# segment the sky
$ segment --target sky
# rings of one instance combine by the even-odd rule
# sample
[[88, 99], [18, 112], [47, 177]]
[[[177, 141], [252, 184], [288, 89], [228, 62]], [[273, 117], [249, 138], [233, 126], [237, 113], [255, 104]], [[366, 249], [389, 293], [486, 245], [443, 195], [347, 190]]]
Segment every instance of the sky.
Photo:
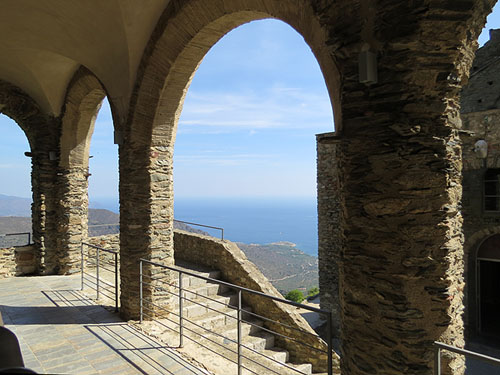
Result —
[[[174, 153], [174, 189], [176, 197], [313, 197], [316, 193], [316, 161], [315, 134], [334, 131], [333, 116], [330, 101], [320, 69], [311, 51], [301, 36], [286, 24], [275, 20], [261, 20], [240, 26], [226, 35], [208, 52], [198, 70], [188, 91], [179, 123]], [[118, 149], [113, 143], [112, 121], [108, 102], [104, 102], [97, 118], [91, 145], [89, 192], [91, 200], [116, 198], [118, 194]], [[30, 197], [30, 180], [31, 160], [23, 155], [29, 148], [26, 137], [17, 124], [5, 116], [0, 114], [0, 182], [0, 194]], [[490, 28], [500, 28], [500, 5], [497, 4], [478, 40], [481, 46], [488, 40]]]

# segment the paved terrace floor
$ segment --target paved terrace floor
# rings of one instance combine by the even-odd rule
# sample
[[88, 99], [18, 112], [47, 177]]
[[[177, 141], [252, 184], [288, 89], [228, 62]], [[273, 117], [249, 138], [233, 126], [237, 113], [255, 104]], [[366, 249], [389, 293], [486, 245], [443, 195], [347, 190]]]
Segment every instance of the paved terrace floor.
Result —
[[189, 375], [208, 374], [205, 370], [193, 366], [192, 362], [173, 349], [169, 348], [137, 330], [134, 326], [120, 320], [118, 315], [100, 306], [79, 291], [79, 275], [65, 276], [24, 277], [0, 280], [0, 310], [6, 327], [15, 332], [19, 340], [26, 367], [42, 374], [124, 374], [156, 374]]

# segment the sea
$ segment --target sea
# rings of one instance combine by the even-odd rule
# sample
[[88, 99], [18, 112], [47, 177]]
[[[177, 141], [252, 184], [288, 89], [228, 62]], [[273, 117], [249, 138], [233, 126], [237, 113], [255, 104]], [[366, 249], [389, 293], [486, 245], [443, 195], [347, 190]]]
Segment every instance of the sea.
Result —
[[[178, 220], [224, 228], [224, 238], [237, 242], [264, 244], [279, 242], [290, 242], [296, 244], [297, 248], [310, 255], [317, 256], [317, 205], [315, 197], [286, 198], [250, 198], [175, 198], [174, 209], [174, 217]], [[91, 199], [91, 208], [103, 208], [119, 213], [118, 203], [116, 199]], [[208, 228], [193, 226], [209, 233], [214, 236], [220, 236], [220, 231]]]

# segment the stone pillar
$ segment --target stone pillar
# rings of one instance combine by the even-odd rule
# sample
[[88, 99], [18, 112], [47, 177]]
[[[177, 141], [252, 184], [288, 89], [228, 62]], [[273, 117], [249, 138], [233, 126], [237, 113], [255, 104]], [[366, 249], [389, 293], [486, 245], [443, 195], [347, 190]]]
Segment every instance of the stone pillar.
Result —
[[338, 278], [340, 253], [342, 244], [342, 232], [339, 177], [339, 170], [337, 152], [339, 139], [334, 133], [316, 134], [317, 146], [317, 171], [318, 247], [319, 273], [319, 283], [321, 308], [332, 312], [333, 318], [333, 334], [337, 340], [340, 336], [339, 278]]
[[60, 273], [67, 274], [75, 273], [80, 271], [80, 254], [81, 242], [86, 240], [88, 232], [88, 169], [81, 167], [73, 167], [70, 169], [59, 172], [60, 201], [59, 202], [59, 214], [60, 222], [58, 228], [58, 241]]
[[[125, 136], [125, 143], [119, 147], [120, 167], [120, 240], [121, 294], [121, 315], [126, 319], [139, 318], [139, 262], [141, 258], [172, 266], [174, 262], [173, 239], [173, 182], [172, 169], [173, 147], [162, 143], [169, 137], [154, 137], [151, 145], [128, 142]], [[168, 282], [168, 274], [161, 270], [145, 267], [144, 274], [162, 278]], [[143, 295], [147, 298], [155, 298], [162, 293], [154, 293], [151, 288], [145, 286]]]
[[57, 205], [58, 205], [57, 160], [50, 160], [48, 152], [55, 151], [57, 155], [58, 146], [54, 141], [58, 138], [45, 134], [40, 134], [35, 138], [36, 144], [32, 145], [32, 185], [33, 203], [32, 208], [33, 240], [38, 251], [40, 261], [39, 266], [41, 272], [45, 274], [53, 274], [59, 272], [59, 256], [57, 248], [57, 242], [59, 219]]
[[[377, 103], [377, 95], [367, 88], [356, 100], [370, 98], [372, 111], [365, 110], [362, 115], [355, 113], [354, 106], [344, 108], [344, 130], [342, 144], [342, 182], [345, 206], [345, 243], [341, 260], [340, 277], [342, 316], [341, 338], [343, 374], [382, 374], [386, 375], [407, 374], [432, 374], [434, 349], [432, 345], [435, 340], [463, 347], [463, 305], [464, 271], [462, 221], [459, 205], [461, 194], [461, 151], [458, 134], [453, 125], [459, 123], [458, 105], [441, 100], [433, 100], [421, 93], [414, 92], [413, 102], [405, 101], [390, 104], [387, 98]], [[461, 375], [464, 370], [464, 359], [446, 352], [443, 356], [443, 374]], [[359, 92], [344, 97], [346, 103]]]

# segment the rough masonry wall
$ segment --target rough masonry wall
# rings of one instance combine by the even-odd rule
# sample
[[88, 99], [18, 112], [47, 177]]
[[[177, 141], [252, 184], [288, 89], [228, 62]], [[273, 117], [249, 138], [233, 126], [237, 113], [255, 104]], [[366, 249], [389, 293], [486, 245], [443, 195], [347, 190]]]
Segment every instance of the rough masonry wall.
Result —
[[[465, 81], [472, 59], [475, 41], [493, 2], [453, 2], [425, 3], [380, 1], [349, 4], [353, 9], [346, 9], [345, 23], [329, 22], [335, 30], [344, 25], [347, 41], [355, 33], [361, 34], [366, 43], [377, 53], [378, 83], [370, 85], [359, 84], [357, 58], [363, 45], [357, 44], [341, 47], [345, 57], [338, 60], [343, 75], [342, 118], [342, 181], [345, 209], [345, 245], [342, 252], [340, 274], [342, 317], [342, 371], [346, 374], [431, 374], [433, 370], [433, 340], [443, 341], [458, 346], [463, 346], [463, 256], [460, 207], [461, 189], [461, 152], [458, 131], [460, 124], [458, 95], [461, 82]], [[465, 361], [457, 356], [446, 354], [443, 358], [443, 374], [463, 374]], [[359, 23], [349, 16], [352, 12], [365, 15]]]
[[34, 246], [21, 246], [23, 247], [0, 248], [0, 279], [16, 276], [30, 275], [36, 273], [38, 270], [38, 263], [37, 252]]
[[[275, 289], [269, 281], [235, 244], [229, 241], [216, 239], [212, 237], [179, 230], [174, 231], [175, 258], [221, 271], [223, 280], [239, 286], [254, 290], [270, 295], [283, 298], [279, 292]], [[242, 297], [252, 307], [253, 311], [260, 315], [315, 334], [312, 329], [297, 311], [289, 305], [243, 293]], [[327, 372], [327, 357], [302, 345], [295, 344], [292, 340], [283, 340], [277, 337], [277, 342], [288, 350], [293, 360], [299, 363], [312, 363], [315, 372]], [[279, 325], [271, 325], [269, 328], [277, 332], [294, 338], [298, 341], [322, 350], [327, 350], [326, 345], [322, 340]], [[339, 372], [339, 358], [334, 354], [334, 374]]]
[[342, 246], [342, 233], [341, 210], [341, 189], [339, 185], [339, 169], [338, 162], [339, 156], [337, 152], [339, 140], [334, 133], [317, 134], [317, 180], [318, 220], [318, 249], [319, 271], [319, 283], [321, 308], [332, 312], [333, 322], [334, 327], [333, 332], [335, 338], [340, 338], [340, 312], [339, 289], [339, 269], [340, 253]]
[[[500, 135], [498, 128], [500, 121], [500, 109], [495, 109], [462, 114], [463, 132], [461, 137], [463, 144], [463, 160], [464, 164], [463, 179], [463, 189], [462, 210], [464, 218], [463, 228], [465, 239], [464, 249], [466, 262], [466, 278], [467, 282], [466, 293], [466, 308], [465, 320], [469, 333], [474, 333], [477, 329], [478, 320], [477, 311], [476, 252], [481, 242], [489, 236], [500, 232], [500, 213], [492, 212], [484, 212], [483, 192], [484, 188], [484, 175], [487, 168], [500, 168]], [[479, 140], [485, 140], [488, 144], [488, 158], [480, 159], [474, 149], [474, 145]], [[462, 96], [462, 101], [475, 100], [474, 96]], [[467, 90], [466, 94], [471, 93]]]
[[[466, 299], [465, 321], [468, 333], [472, 334], [476, 332], [478, 327], [477, 284], [477, 265], [476, 258], [477, 250], [482, 241], [494, 234], [500, 233], [500, 214], [495, 212], [485, 212], [483, 199], [484, 189], [484, 176], [487, 168], [500, 168], [500, 134], [498, 130], [500, 122], [500, 83], [498, 79], [500, 72], [500, 30], [490, 30], [490, 40], [477, 51], [472, 67], [468, 83], [463, 89], [461, 95], [462, 129], [461, 138], [463, 145], [462, 149], [463, 161], [463, 187], [462, 210], [464, 219], [463, 228], [465, 238], [464, 251], [465, 255]], [[488, 143], [487, 157], [483, 160], [475, 150], [475, 143], [481, 139]]]

